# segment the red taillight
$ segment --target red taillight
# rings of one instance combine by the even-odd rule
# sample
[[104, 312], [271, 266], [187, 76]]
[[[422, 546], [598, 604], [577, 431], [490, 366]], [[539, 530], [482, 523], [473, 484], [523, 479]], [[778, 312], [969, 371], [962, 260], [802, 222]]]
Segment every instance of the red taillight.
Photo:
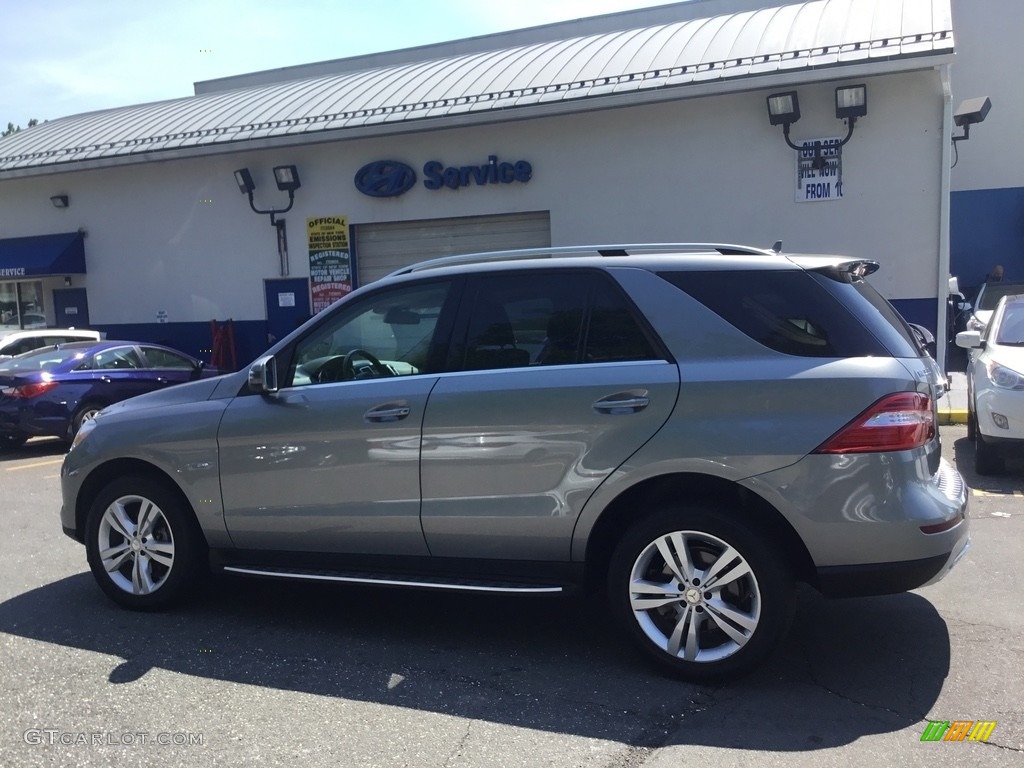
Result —
[[936, 423], [929, 396], [919, 393], [906, 392], [886, 396], [875, 403], [830, 438], [813, 453], [823, 454], [856, 453], [897, 451], [917, 448], [929, 442], [936, 435]]
[[16, 387], [4, 388], [1, 392], [9, 397], [27, 399], [39, 396], [49, 391], [58, 386], [58, 382], [54, 381], [46, 381], [28, 384]]

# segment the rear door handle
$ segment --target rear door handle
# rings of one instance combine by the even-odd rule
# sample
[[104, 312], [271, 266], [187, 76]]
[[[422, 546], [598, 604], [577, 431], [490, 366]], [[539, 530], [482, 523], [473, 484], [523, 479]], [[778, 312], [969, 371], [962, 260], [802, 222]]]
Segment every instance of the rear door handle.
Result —
[[601, 414], [618, 415], [636, 413], [644, 409], [650, 404], [650, 400], [645, 394], [633, 393], [619, 393], [598, 400], [593, 405], [594, 410]]
[[364, 420], [373, 423], [381, 423], [398, 421], [404, 419], [409, 416], [411, 410], [408, 406], [401, 403], [388, 403], [373, 408], [367, 411], [364, 415]]

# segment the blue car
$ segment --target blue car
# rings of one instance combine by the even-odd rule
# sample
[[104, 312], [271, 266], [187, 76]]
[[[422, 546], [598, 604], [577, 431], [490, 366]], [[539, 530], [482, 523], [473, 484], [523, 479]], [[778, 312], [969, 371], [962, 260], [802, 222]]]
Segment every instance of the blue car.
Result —
[[119, 341], [84, 341], [64, 344], [33, 351], [0, 362], [0, 449], [20, 446], [31, 437], [52, 435], [70, 441], [84, 422], [108, 405], [172, 385], [218, 375], [218, 371], [183, 353], [161, 345]]

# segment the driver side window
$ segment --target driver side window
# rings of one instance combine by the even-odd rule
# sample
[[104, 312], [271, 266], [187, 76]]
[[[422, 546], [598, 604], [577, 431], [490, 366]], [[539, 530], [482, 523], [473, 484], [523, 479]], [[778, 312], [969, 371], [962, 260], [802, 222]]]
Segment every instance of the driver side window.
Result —
[[298, 342], [289, 372], [287, 387], [389, 376], [414, 375], [428, 370], [428, 357], [439, 318], [450, 288], [448, 281], [396, 288], [380, 292], [344, 307]]

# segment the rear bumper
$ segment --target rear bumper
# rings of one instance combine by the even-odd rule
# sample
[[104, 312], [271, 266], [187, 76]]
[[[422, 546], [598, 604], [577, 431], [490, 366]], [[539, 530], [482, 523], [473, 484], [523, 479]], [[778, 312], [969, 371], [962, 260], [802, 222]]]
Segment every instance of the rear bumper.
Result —
[[811, 455], [791, 467], [758, 478], [748, 485], [777, 507], [791, 523], [813, 561], [817, 587], [824, 595], [837, 597], [890, 594], [919, 588], [945, 577], [969, 546], [968, 489], [957, 469], [941, 458], [935, 471], [929, 471], [927, 449], [915, 452], [829, 456]]
[[900, 593], [935, 583], [944, 578], [967, 552], [970, 545], [970, 536], [966, 533], [949, 555], [940, 555], [919, 560], [889, 563], [822, 567], [817, 569], [820, 590], [824, 596], [832, 598], [868, 596]]

